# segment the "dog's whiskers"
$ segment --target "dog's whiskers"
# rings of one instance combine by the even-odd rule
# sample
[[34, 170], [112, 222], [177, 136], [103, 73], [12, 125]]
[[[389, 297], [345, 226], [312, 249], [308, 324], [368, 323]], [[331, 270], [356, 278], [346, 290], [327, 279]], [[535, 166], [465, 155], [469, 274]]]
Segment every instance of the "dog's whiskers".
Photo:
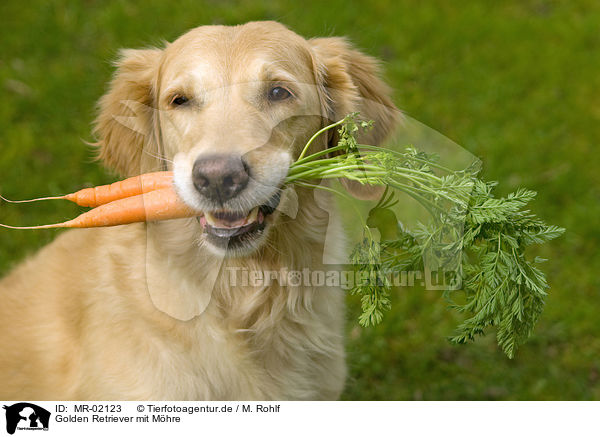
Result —
[[159, 160], [160, 161], [162, 161], [173, 164], [175, 162], [163, 156], [157, 154], [153, 154], [153, 153], [147, 150], [143, 150], [143, 152], [150, 156]]

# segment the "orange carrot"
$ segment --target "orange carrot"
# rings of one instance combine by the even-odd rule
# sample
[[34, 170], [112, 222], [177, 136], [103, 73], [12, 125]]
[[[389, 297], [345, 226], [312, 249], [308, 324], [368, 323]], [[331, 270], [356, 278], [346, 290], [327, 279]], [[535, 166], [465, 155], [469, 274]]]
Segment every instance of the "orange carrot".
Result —
[[0, 196], [4, 200], [13, 203], [25, 203], [46, 200], [65, 199], [85, 207], [96, 207], [116, 200], [147, 193], [159, 189], [167, 188], [172, 186], [173, 174], [171, 171], [162, 171], [160, 172], [148, 173], [126, 179], [112, 184], [83, 189], [73, 193], [61, 196], [45, 197], [27, 200], [13, 201]]
[[82, 214], [75, 219], [60, 223], [46, 225], [25, 227], [17, 227], [0, 224], [0, 226], [12, 229], [43, 229], [64, 227], [69, 228], [78, 228], [112, 226], [140, 222], [181, 218], [199, 216], [203, 212], [196, 211], [187, 206], [179, 197], [172, 186], [168, 188], [163, 188], [106, 203]]

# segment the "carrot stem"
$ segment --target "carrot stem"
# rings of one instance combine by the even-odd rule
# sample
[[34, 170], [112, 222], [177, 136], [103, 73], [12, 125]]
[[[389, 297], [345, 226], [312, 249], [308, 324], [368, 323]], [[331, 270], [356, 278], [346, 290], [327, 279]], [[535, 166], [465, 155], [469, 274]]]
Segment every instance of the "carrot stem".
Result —
[[62, 222], [64, 223], [49, 224], [45, 225], [33, 226], [12, 226], [0, 223], [0, 227], [11, 229], [20, 230], [27, 230], [46, 229], [55, 228], [66, 227], [65, 224], [69, 222]]
[[32, 199], [22, 200], [11, 200], [6, 198], [1, 195], [0, 194], [0, 199], [7, 202], [12, 203], [27, 203], [40, 201], [47, 200], [55, 200], [66, 199], [66, 195], [60, 196], [58, 196], [44, 197]]

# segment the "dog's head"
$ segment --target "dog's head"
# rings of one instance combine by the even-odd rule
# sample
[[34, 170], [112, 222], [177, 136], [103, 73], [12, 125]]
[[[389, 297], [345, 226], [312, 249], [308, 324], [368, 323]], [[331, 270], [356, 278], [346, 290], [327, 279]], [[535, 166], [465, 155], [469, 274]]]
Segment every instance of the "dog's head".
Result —
[[[296, 158], [309, 138], [322, 127], [345, 116], [349, 112], [360, 111], [362, 118], [375, 120], [375, 128], [362, 136], [361, 141], [378, 145], [392, 128], [399, 114], [389, 98], [389, 90], [379, 77], [376, 61], [354, 49], [343, 38], [321, 38], [306, 40], [276, 22], [255, 22], [235, 27], [205, 26], [194, 29], [162, 49], [123, 50], [109, 92], [100, 100], [100, 114], [95, 124], [101, 159], [125, 177], [160, 168], [174, 170], [176, 188], [184, 201], [205, 214], [198, 220], [203, 243], [217, 251], [227, 248], [230, 254], [245, 255], [261, 246], [268, 239], [269, 229], [277, 225], [280, 215], [276, 208], [287, 199], [282, 186], [290, 165]], [[380, 190], [345, 181], [345, 187], [360, 199], [376, 195]], [[334, 135], [324, 136], [314, 143], [312, 152], [336, 144]]]

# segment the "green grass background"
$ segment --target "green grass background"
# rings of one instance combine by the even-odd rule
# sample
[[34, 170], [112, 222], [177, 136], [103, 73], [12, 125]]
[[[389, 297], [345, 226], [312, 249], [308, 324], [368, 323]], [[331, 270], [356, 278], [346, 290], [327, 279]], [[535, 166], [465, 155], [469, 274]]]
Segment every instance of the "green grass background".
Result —
[[[0, 4], [0, 192], [10, 198], [26, 198], [72, 191], [84, 185], [111, 182], [114, 178], [93, 161], [91, 151], [83, 142], [89, 139], [95, 103], [106, 88], [118, 48], [146, 46], [173, 39], [191, 27], [210, 23], [237, 24], [251, 20], [276, 19], [305, 36], [346, 35], [366, 52], [385, 60], [386, 77], [395, 89], [395, 102], [409, 115], [438, 130], [484, 160], [484, 178], [499, 180], [502, 195], [521, 185], [540, 191], [532, 209], [547, 221], [568, 228], [565, 236], [534, 252], [550, 260], [543, 266], [552, 286], [545, 311], [532, 339], [510, 361], [496, 348], [493, 334], [467, 346], [451, 346], [446, 339], [459, 319], [447, 310], [438, 292], [402, 291], [393, 296], [393, 309], [376, 329], [358, 329], [355, 319], [358, 314], [357, 301], [350, 299], [347, 346], [350, 375], [343, 399], [600, 399], [600, 297], [598, 244], [600, 207], [600, 128], [600, 3], [593, 0], [435, 1], [260, 1], [118, 1], [3, 0]], [[53, 238], [57, 232], [0, 231], [0, 274]], [[28, 206], [0, 206], [0, 222], [16, 224], [46, 223], [72, 217], [78, 209], [64, 204], [46, 203]]]

